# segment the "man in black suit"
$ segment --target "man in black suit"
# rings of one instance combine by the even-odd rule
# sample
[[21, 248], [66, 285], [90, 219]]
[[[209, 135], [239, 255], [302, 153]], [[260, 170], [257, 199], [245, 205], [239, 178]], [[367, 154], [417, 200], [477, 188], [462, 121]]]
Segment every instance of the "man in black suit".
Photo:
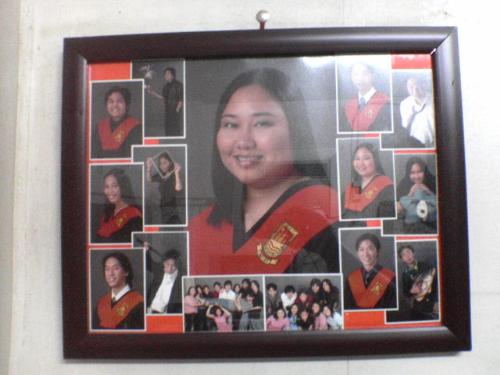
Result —
[[145, 243], [147, 251], [147, 270], [153, 273], [153, 280], [148, 290], [147, 299], [147, 312], [160, 314], [182, 313], [182, 287], [181, 276], [179, 272], [180, 253], [175, 249], [170, 249], [163, 255], [161, 263], [154, 262], [151, 258], [150, 254], [152, 250], [149, 244]]

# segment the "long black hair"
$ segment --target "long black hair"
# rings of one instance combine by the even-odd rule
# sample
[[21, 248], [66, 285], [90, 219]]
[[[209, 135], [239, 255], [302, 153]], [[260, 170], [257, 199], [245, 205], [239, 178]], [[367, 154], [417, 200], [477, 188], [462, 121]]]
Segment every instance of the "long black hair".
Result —
[[[104, 175], [103, 184], [107, 177], [111, 176], [115, 177], [120, 188], [121, 197], [125, 201], [130, 205], [135, 205], [135, 195], [133, 191], [130, 179], [123, 169], [119, 168], [113, 168]], [[110, 203], [106, 203], [104, 210], [104, 220], [107, 221], [113, 216], [114, 209], [114, 205]]]
[[434, 175], [430, 172], [426, 163], [422, 158], [418, 157], [411, 157], [406, 164], [405, 172], [405, 176], [398, 185], [397, 190], [397, 198], [398, 200], [402, 197], [408, 194], [411, 188], [414, 184], [410, 179], [411, 169], [415, 164], [419, 165], [424, 174], [423, 184], [427, 186], [435, 195], [436, 191], [436, 179]]
[[378, 175], [385, 175], [380, 159], [379, 153], [373, 144], [365, 142], [358, 145], [355, 149], [352, 155], [351, 164], [351, 168], [352, 184], [355, 186], [361, 187], [362, 182], [360, 176], [354, 168], [354, 162], [357, 152], [362, 148], [366, 149], [372, 156], [374, 161], [376, 171], [374, 172]]
[[310, 124], [307, 115], [306, 107], [300, 90], [293, 86], [288, 76], [279, 70], [271, 68], [264, 68], [248, 71], [240, 74], [227, 86], [221, 97], [216, 114], [213, 139], [213, 146], [212, 180], [215, 196], [215, 206], [208, 219], [209, 224], [217, 226], [226, 221], [232, 223], [242, 217], [243, 203], [245, 192], [245, 186], [227, 170], [223, 164], [217, 148], [216, 139], [220, 124], [222, 115], [233, 94], [240, 88], [252, 85], [258, 85], [280, 104], [288, 120], [291, 143], [293, 148], [294, 167], [299, 176], [322, 178], [326, 177], [325, 168], [321, 163], [317, 154]]

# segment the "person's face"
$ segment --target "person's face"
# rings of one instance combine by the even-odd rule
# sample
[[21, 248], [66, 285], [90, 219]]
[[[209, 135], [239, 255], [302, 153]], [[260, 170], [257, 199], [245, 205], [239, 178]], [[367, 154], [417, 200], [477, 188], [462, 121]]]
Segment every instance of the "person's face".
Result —
[[191, 296], [195, 296], [196, 294], [196, 289], [194, 288], [190, 288], [189, 291], [189, 295]]
[[405, 264], [409, 266], [413, 264], [414, 264], [415, 260], [414, 254], [412, 250], [408, 248], [406, 248], [402, 250], [400, 256], [402, 260]]
[[177, 264], [175, 260], [173, 259], [168, 259], [163, 262], [163, 267], [164, 273], [168, 274], [172, 274], [176, 272], [177, 270]]
[[219, 307], [217, 310], [216, 308], [215, 315], [219, 317], [220, 316], [222, 315], [222, 311]]
[[312, 306], [312, 311], [316, 314], [320, 311], [320, 307], [318, 303], [314, 303]]
[[173, 76], [172, 72], [170, 70], [166, 70], [168, 71], [165, 71], [164, 77], [165, 81], [170, 82], [172, 82], [174, 77]]
[[297, 315], [298, 311], [298, 306], [296, 305], [292, 305], [290, 309], [290, 310], [293, 315]]
[[307, 300], [307, 294], [305, 293], [301, 293], [299, 296], [300, 301], [303, 303], [305, 303]]
[[251, 283], [251, 288], [256, 294], [259, 290], [259, 288], [257, 284], [253, 283]]
[[108, 98], [106, 104], [106, 108], [108, 113], [111, 118], [115, 121], [119, 120], [125, 116], [127, 109], [126, 103], [124, 98], [120, 92], [113, 92]]
[[217, 292], [219, 292], [221, 288], [217, 283], [215, 286], [214, 284], [214, 290]]
[[311, 286], [311, 290], [315, 293], [318, 293], [320, 290], [320, 286], [318, 284], [314, 284]]
[[294, 292], [292, 291], [288, 292], [286, 294], [289, 300], [290, 299], [293, 297]]
[[360, 261], [365, 269], [370, 270], [377, 264], [378, 260], [378, 251], [374, 244], [370, 240], [366, 239], [361, 242], [357, 250], [357, 254]]
[[410, 173], [410, 180], [415, 184], [422, 184], [424, 180], [424, 171], [418, 163], [416, 163], [411, 166]]
[[375, 162], [374, 158], [371, 152], [365, 147], [361, 147], [355, 152], [353, 163], [353, 167], [356, 172], [362, 178], [369, 178], [373, 177], [376, 173], [376, 169]]
[[239, 285], [235, 285], [234, 289], [235, 293], [239, 293], [241, 288], [240, 287]]
[[322, 285], [323, 290], [326, 292], [330, 292], [331, 290], [330, 286], [327, 282], [323, 282]]
[[126, 284], [126, 279], [129, 273], [124, 270], [121, 265], [119, 261], [115, 257], [111, 257], [106, 260], [104, 268], [105, 279], [109, 287], [113, 289], [119, 289], [123, 288]]
[[210, 293], [210, 289], [208, 287], [204, 287], [202, 291], [204, 292], [202, 293], [208, 295]]
[[370, 90], [373, 85], [373, 75], [367, 67], [363, 64], [356, 64], [352, 67], [351, 74], [351, 79], [354, 85], [355, 85], [359, 92], [363, 94]]
[[243, 281], [242, 284], [242, 288], [244, 289], [248, 289], [249, 287], [249, 283], [247, 281]]
[[276, 295], [277, 291], [277, 290], [273, 288], [269, 288], [267, 291], [268, 293], [271, 297]]
[[159, 167], [160, 171], [164, 174], [168, 173], [170, 165], [170, 163], [168, 159], [162, 157], [160, 158], [159, 159]]
[[323, 314], [327, 317], [331, 316], [332, 312], [328, 306], [324, 306], [323, 309]]
[[255, 187], [263, 187], [272, 186], [281, 179], [290, 175], [293, 170], [293, 150], [290, 138], [290, 131], [288, 121], [281, 105], [269, 95], [267, 91], [257, 85], [241, 87], [232, 95], [222, 114], [221, 121], [216, 140], [220, 157], [225, 167], [243, 184]]
[[115, 176], [114, 175], [110, 175], [105, 178], [104, 183], [104, 194], [109, 202], [112, 204], [115, 204], [121, 201], [122, 199], [121, 189]]
[[280, 309], [277, 311], [277, 315], [278, 319], [283, 319], [285, 317], [285, 313], [284, 310]]
[[232, 286], [230, 284], [226, 284], [225, 286], [224, 284], [224, 288], [226, 292], [229, 292], [231, 290]]
[[307, 310], [303, 310], [300, 314], [300, 316], [303, 320], [307, 320], [308, 316], [309, 318], [309, 312], [308, 314]]
[[413, 79], [415, 78], [409, 78], [407, 82], [407, 88], [409, 95], [419, 99], [423, 98], [425, 96], [425, 92], [422, 89], [417, 80]]

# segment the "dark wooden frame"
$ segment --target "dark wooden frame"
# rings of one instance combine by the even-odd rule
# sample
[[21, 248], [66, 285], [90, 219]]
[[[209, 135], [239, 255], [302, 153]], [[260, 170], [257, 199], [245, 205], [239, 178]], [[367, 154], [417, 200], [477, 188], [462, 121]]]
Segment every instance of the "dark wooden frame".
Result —
[[[195, 32], [190, 33], [91, 37], [65, 39], [64, 45], [63, 105], [62, 116], [62, 275], [64, 358], [214, 358], [326, 356], [437, 352], [471, 350], [468, 248], [465, 171], [457, 29], [450, 27], [426, 28], [356, 28], [268, 30], [263, 31]], [[76, 212], [86, 212], [86, 148], [85, 139], [86, 63], [130, 61], [136, 59], [180, 58], [191, 59], [205, 58], [328, 55], [341, 53], [431, 53], [433, 60], [437, 123], [437, 138], [440, 203], [442, 308], [442, 326], [431, 328], [402, 328], [375, 330], [343, 331], [335, 334], [307, 333], [301, 335], [252, 333], [222, 335], [204, 334], [89, 334], [87, 324], [86, 229]]]

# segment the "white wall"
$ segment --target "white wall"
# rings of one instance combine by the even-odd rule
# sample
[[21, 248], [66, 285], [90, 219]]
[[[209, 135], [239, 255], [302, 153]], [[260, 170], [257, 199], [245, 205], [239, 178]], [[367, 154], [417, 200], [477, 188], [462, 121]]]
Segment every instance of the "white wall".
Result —
[[[457, 2], [442, 0], [429, 1], [357, 0], [260, 1], [152, 0], [145, 2], [133, 0], [21, 0], [20, 29], [19, 90], [17, 111], [14, 104], [16, 65], [11, 57], [7, 63], [3, 57], [15, 55], [17, 4], [12, 0], [2, 0], [0, 15], [3, 34], [6, 20], [15, 24], [6, 28], [9, 42], [0, 44], [1, 79], [0, 94], [2, 163], [0, 167], [7, 180], [1, 181], [2, 205], [6, 204], [7, 212], [1, 235], [7, 248], [0, 260], [0, 335], [0, 373], [6, 373], [4, 358], [10, 345], [10, 374], [110, 374], [163, 373], [188, 374], [218, 372], [239, 374], [317, 373], [354, 374], [455, 374], [499, 374], [500, 360], [497, 349], [500, 320], [500, 301], [495, 270], [500, 263], [500, 251], [494, 247], [500, 242], [500, 234], [495, 225], [500, 198], [494, 178], [499, 176], [500, 155], [497, 151], [500, 135], [496, 86], [500, 83], [498, 74], [492, 75], [498, 60], [496, 46], [497, 14], [487, 1]], [[104, 362], [63, 361], [62, 354], [60, 236], [60, 119], [63, 37], [112, 34], [258, 28], [253, 16], [263, 7], [272, 12], [268, 28], [347, 26], [410, 26], [455, 25], [459, 27], [469, 194], [469, 218], [473, 315], [473, 352], [460, 354], [380, 358], [343, 358], [323, 361], [210, 363], [198, 364], [150, 362]], [[9, 203], [12, 199], [13, 129], [6, 129], [16, 123], [17, 114], [15, 196], [13, 292], [10, 292], [10, 228]], [[9, 323], [9, 296], [13, 300], [11, 340], [3, 334]]]

